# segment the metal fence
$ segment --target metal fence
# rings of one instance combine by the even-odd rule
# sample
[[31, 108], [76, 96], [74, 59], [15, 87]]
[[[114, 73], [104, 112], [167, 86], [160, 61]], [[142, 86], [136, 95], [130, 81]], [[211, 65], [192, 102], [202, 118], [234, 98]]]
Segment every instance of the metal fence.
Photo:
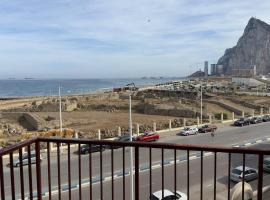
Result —
[[[0, 191], [2, 200], [9, 199], [72, 199], [73, 192], [78, 194], [79, 199], [84, 199], [82, 193], [88, 192], [88, 199], [94, 199], [93, 193], [99, 192], [99, 199], [107, 199], [103, 194], [109, 191], [110, 199], [131, 199], [128, 195], [128, 178], [130, 173], [126, 164], [128, 150], [131, 146], [134, 150], [134, 172], [134, 200], [145, 199], [141, 197], [140, 178], [148, 178], [148, 183], [144, 188], [147, 198], [154, 192], [153, 185], [155, 166], [159, 166], [161, 174], [160, 181], [160, 188], [163, 198], [165, 189], [169, 187], [166, 184], [165, 168], [169, 166], [173, 174], [171, 191], [176, 194], [179, 187], [178, 178], [184, 171], [177, 168], [185, 160], [185, 182], [187, 199], [193, 199], [190, 189], [191, 176], [190, 167], [192, 160], [196, 157], [199, 163], [198, 169], [199, 179], [199, 199], [204, 199], [204, 177], [209, 175], [204, 173], [205, 164], [213, 161], [213, 182], [212, 199], [217, 199], [217, 177], [218, 163], [217, 159], [219, 154], [226, 155], [226, 177], [227, 181], [226, 185], [227, 191], [223, 195], [225, 199], [230, 199], [232, 184], [231, 180], [232, 160], [233, 155], [241, 155], [241, 166], [245, 169], [247, 155], [255, 156], [258, 173], [257, 188], [257, 200], [263, 199], [263, 166], [264, 156], [270, 154], [267, 150], [205, 146], [182, 145], [163, 143], [127, 142], [121, 142], [97, 140], [86, 140], [55, 138], [45, 138], [37, 137], [0, 150]], [[99, 158], [99, 163], [93, 163], [93, 152], [90, 150], [89, 154], [82, 160], [82, 154], [81, 149], [83, 145], [89, 145], [91, 150], [93, 146], [97, 147], [95, 156]], [[92, 174], [94, 165], [99, 165], [99, 180], [95, 179]], [[76, 188], [73, 184], [73, 173], [70, 169], [76, 165], [76, 178], [78, 181]], [[82, 167], [87, 168], [88, 174], [87, 185], [82, 176]], [[63, 157], [66, 157], [65, 164], [66, 176], [61, 175]], [[56, 145], [57, 149], [52, 159], [52, 154], [49, 147], [52, 143]], [[75, 143], [77, 151], [76, 158], [76, 164], [74, 164], [74, 156], [71, 152]], [[244, 189], [245, 173], [242, 182], [242, 199], [244, 199]], [[115, 183], [120, 179], [121, 181], [121, 193], [119, 190], [119, 183], [116, 190]], [[104, 171], [104, 162], [110, 163], [109, 168]], [[121, 164], [115, 160], [115, 155], [122, 159]], [[154, 153], [156, 158], [158, 157], [159, 163], [154, 163], [153, 159]], [[109, 180], [110, 184], [110, 188], [108, 191], [108, 185], [104, 186], [104, 182]], [[55, 162], [56, 169], [52, 169], [52, 160]], [[105, 153], [103, 148], [107, 148], [106, 158], [103, 157]], [[66, 148], [66, 153], [62, 155], [62, 148]], [[56, 178], [55, 187], [52, 182], [52, 178]], [[211, 156], [211, 160], [206, 160], [206, 155]], [[47, 156], [41, 162], [42, 154]], [[14, 158], [15, 153], [18, 157], [17, 162]], [[147, 163], [148, 167], [142, 166], [142, 163]], [[93, 188], [94, 182], [99, 184]], [[170, 153], [165, 155], [165, 151], [170, 151]], [[16, 174], [13, 172], [16, 166]], [[40, 170], [46, 170], [46, 174]], [[146, 170], [147, 174], [141, 174]], [[159, 154], [155, 153], [157, 151], [161, 152]], [[116, 163], [120, 171], [116, 168]], [[66, 197], [63, 196], [64, 190]], [[164, 159], [167, 156], [169, 160]], [[110, 157], [110, 161], [108, 162], [108, 157]]]

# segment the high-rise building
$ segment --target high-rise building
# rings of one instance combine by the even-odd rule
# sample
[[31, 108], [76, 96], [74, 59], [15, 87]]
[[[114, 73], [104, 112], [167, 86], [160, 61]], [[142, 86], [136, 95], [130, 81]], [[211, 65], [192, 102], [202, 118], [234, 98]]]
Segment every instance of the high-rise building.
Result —
[[211, 75], [216, 75], [216, 64], [211, 64]]
[[224, 70], [223, 65], [217, 65], [216, 68], [216, 75], [219, 75], [220, 76], [224, 74]]
[[204, 72], [205, 76], [208, 76], [208, 61], [205, 61], [204, 64]]

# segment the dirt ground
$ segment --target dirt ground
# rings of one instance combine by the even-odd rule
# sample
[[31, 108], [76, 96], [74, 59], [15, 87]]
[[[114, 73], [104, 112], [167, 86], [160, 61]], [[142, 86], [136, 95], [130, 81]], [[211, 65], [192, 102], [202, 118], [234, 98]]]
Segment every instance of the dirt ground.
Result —
[[[129, 125], [129, 112], [116, 112], [112, 113], [99, 111], [90, 111], [82, 112], [77, 111], [77, 112], [62, 112], [63, 123], [63, 127], [70, 128], [86, 132], [97, 132], [98, 129], [114, 129], [112, 128], [118, 129], [119, 126], [126, 129]], [[133, 124], [153, 124], [153, 122], [160, 123], [168, 123], [170, 119], [172, 120], [176, 117], [164, 116], [152, 115], [148, 115], [133, 113], [132, 118]], [[59, 117], [59, 113], [55, 112], [50, 112], [46, 113], [39, 113], [40, 116], [44, 118], [48, 116], [54, 117], [58, 121]]]

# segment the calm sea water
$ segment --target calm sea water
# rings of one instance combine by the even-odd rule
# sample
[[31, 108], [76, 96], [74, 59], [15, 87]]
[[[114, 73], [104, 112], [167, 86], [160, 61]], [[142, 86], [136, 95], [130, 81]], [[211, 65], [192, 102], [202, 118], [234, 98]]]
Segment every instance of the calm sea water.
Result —
[[63, 95], [88, 93], [96, 91], [108, 90], [117, 87], [121, 87], [133, 82], [138, 86], [150, 85], [167, 82], [174, 80], [178, 80], [182, 78], [173, 79], [169, 78], [162, 79], [76, 79], [54, 80], [0, 80], [0, 97], [12, 97], [35, 96], [41, 96], [58, 95], [58, 89], [60, 83], [61, 85], [61, 90]]

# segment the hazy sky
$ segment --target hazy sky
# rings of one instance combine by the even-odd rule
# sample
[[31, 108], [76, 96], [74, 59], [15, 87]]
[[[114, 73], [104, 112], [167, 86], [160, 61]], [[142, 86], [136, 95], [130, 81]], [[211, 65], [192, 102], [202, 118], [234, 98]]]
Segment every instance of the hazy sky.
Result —
[[159, 76], [184, 76], [203, 65], [203, 61], [215, 62], [223, 54], [225, 49], [235, 45], [250, 17], [254, 16], [268, 23], [270, 22], [270, 1], [261, 1], [257, 3], [252, 0], [241, 1], [231, 0], [222, 1], [217, 0], [91, 0], [1, 0], [0, 7], [0, 78], [14, 77], [19, 78], [25, 77], [48, 78], [93, 78]]

